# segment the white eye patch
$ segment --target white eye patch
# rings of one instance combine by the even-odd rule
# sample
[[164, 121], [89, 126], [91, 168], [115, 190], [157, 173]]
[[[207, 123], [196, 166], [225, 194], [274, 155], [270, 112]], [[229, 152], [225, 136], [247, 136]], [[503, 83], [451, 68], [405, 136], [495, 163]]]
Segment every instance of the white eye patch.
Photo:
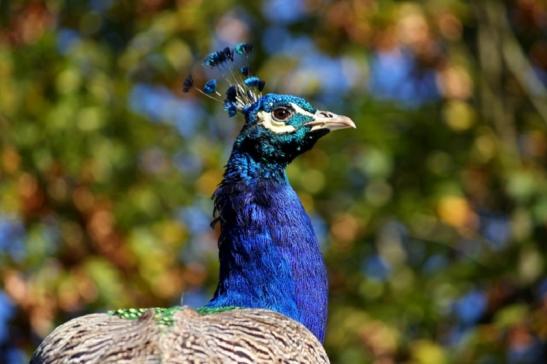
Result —
[[314, 114], [307, 111], [303, 109], [297, 105], [293, 103], [291, 103], [291, 107], [292, 106], [294, 111], [299, 114], [311, 117], [311, 118], [315, 118], [315, 116]]
[[[272, 117], [271, 112], [261, 111], [257, 113], [258, 124], [268, 129], [277, 134], [283, 134], [295, 132], [296, 128], [281, 121], [276, 120]], [[293, 108], [294, 112], [299, 114], [309, 116], [313, 118], [314, 114], [308, 112], [303, 109], [294, 103], [290, 103], [291, 107]]]

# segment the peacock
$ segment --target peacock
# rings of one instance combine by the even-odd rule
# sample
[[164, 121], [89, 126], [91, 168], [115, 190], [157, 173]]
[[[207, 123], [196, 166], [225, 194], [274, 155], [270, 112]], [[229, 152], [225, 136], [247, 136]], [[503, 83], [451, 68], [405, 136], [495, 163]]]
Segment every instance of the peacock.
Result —
[[213, 195], [214, 205], [213, 224], [220, 224], [219, 249], [220, 271], [217, 288], [208, 304], [196, 310], [184, 306], [144, 309], [132, 308], [82, 316], [61, 325], [45, 338], [34, 353], [30, 363], [303, 363], [328, 363], [328, 358], [322, 346], [327, 322], [328, 288], [326, 269], [310, 219], [289, 182], [285, 170], [290, 162], [313, 146], [319, 139], [334, 130], [356, 127], [349, 117], [318, 110], [303, 98], [288, 94], [262, 93], [266, 82], [249, 72], [249, 66], [241, 65], [252, 49], [250, 44], [242, 43], [209, 54], [202, 63], [207, 68], [227, 75], [222, 82], [227, 84], [224, 93], [219, 93], [221, 82], [212, 77], [199, 88], [195, 87], [192, 74], [185, 79], [183, 88], [185, 92], [194, 89], [211, 98], [222, 102], [229, 116], [243, 114], [245, 122], [233, 145], [222, 180]]

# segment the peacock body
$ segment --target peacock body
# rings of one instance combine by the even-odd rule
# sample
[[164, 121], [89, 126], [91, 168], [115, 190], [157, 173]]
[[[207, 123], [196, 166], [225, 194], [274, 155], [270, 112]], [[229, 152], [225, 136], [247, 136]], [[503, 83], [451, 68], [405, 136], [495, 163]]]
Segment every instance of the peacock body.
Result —
[[[234, 144], [222, 181], [214, 194], [214, 222], [220, 224], [219, 252], [220, 266], [219, 282], [213, 298], [206, 306], [196, 311], [185, 307], [165, 309], [126, 309], [103, 314], [86, 315], [61, 325], [45, 338], [34, 354], [32, 363], [276, 363], [327, 363], [328, 359], [322, 345], [327, 320], [328, 290], [326, 270], [310, 220], [286, 176], [285, 169], [293, 159], [313, 147], [316, 142], [330, 131], [356, 126], [350, 118], [318, 110], [302, 98], [290, 95], [262, 94], [264, 82], [255, 76], [248, 76], [248, 67], [240, 67], [240, 73], [244, 78], [230, 81], [223, 102], [229, 116], [239, 112], [245, 116], [245, 123]], [[221, 68], [232, 63], [237, 56], [245, 56], [252, 48], [245, 43], [210, 54], [203, 63], [210, 68]], [[220, 96], [216, 80], [209, 80], [200, 91], [213, 98]], [[183, 84], [187, 92], [194, 84], [190, 76]]]

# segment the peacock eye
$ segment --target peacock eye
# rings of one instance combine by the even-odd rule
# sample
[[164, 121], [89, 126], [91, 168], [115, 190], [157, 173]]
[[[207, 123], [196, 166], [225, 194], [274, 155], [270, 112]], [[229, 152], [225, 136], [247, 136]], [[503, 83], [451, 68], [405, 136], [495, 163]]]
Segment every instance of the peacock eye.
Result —
[[287, 119], [291, 116], [292, 112], [291, 109], [290, 109], [286, 107], [279, 107], [275, 109], [274, 109], [272, 113], [272, 114], [274, 118], [275, 119], [279, 121], [283, 121]]

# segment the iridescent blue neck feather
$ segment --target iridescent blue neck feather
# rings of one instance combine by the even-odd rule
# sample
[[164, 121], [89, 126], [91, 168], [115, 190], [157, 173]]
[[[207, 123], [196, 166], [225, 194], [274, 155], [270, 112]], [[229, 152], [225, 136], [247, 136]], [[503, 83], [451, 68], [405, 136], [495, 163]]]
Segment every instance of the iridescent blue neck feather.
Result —
[[[245, 116], [245, 123], [236, 140], [221, 183], [214, 194], [215, 220], [222, 226], [219, 241], [220, 273], [219, 282], [213, 298], [206, 307], [212, 309], [231, 307], [263, 308], [277, 311], [302, 323], [323, 342], [327, 317], [327, 279], [325, 266], [309, 218], [285, 174], [285, 168], [293, 159], [313, 147], [317, 140], [333, 130], [356, 127], [350, 118], [327, 111], [318, 110], [301, 97], [271, 93], [262, 94], [266, 82], [251, 74], [247, 65], [235, 69], [236, 64], [251, 52], [252, 46], [244, 42], [232, 47], [213, 52], [206, 57], [203, 64], [208, 70], [225, 70], [227, 87], [221, 88], [216, 78], [208, 80], [198, 91], [210, 98], [222, 102], [230, 118], [240, 113]], [[194, 83], [191, 73], [183, 83], [183, 92], [189, 92]]]
[[212, 307], [234, 306], [271, 309], [301, 322], [313, 332], [319, 340], [323, 341], [327, 317], [327, 281], [326, 270], [310, 220], [297, 195], [290, 185], [285, 173], [285, 168], [295, 155], [311, 147], [314, 142], [302, 142], [293, 153], [286, 150], [281, 154], [271, 146], [267, 134], [256, 136], [262, 141], [253, 143], [249, 133], [255, 132], [260, 133], [263, 128], [255, 128], [252, 121], [248, 120], [242, 132], [235, 142], [222, 182], [214, 195], [216, 219], [221, 223], [221, 233], [219, 241], [220, 272], [219, 283], [214, 296], [207, 306]]

